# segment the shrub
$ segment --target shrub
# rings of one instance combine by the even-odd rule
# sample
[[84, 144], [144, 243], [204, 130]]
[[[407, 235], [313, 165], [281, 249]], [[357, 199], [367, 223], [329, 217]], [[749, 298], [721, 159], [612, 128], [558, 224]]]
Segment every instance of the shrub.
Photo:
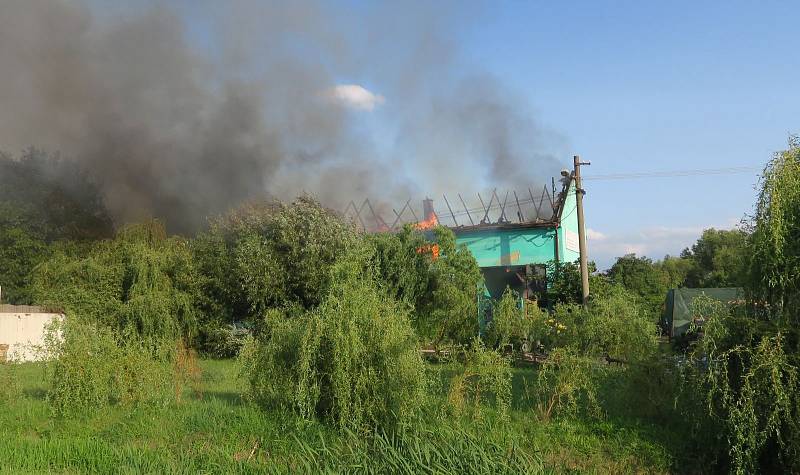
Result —
[[229, 358], [236, 357], [241, 351], [252, 333], [250, 327], [240, 322], [218, 326], [209, 325], [204, 329], [202, 350], [205, 355], [217, 358]]
[[359, 245], [360, 239], [353, 227], [332, 211], [324, 208], [310, 197], [300, 197], [290, 205], [276, 204], [271, 208], [271, 213], [258, 221], [258, 227], [241, 234], [234, 247], [235, 270], [253, 316], [261, 317], [267, 309], [286, 306], [295, 306], [309, 310], [320, 304], [330, 284], [330, 269], [340, 256], [344, 255]]
[[431, 276], [431, 266], [433, 262], [431, 253], [419, 251], [431, 244], [422, 233], [407, 225], [398, 233], [376, 233], [365, 236], [369, 245], [374, 248], [376, 260], [376, 268], [381, 285], [399, 302], [406, 304], [414, 311], [415, 318], [420, 312], [428, 294]]
[[198, 292], [196, 271], [186, 242], [176, 238], [167, 238], [163, 226], [155, 221], [124, 227], [114, 240], [98, 242], [85, 257], [76, 257], [63, 252], [37, 268], [33, 277], [33, 286], [37, 303], [63, 307], [69, 317], [94, 324], [99, 324], [120, 332], [129, 330], [145, 338], [174, 340], [180, 337], [190, 337], [197, 332], [197, 319], [195, 297]]
[[581, 354], [589, 356], [603, 356], [626, 362], [635, 362], [652, 356], [657, 350], [658, 330], [646, 310], [636, 303], [634, 298], [619, 285], [609, 286], [605, 293], [593, 299], [587, 308], [574, 304], [561, 304], [556, 306], [542, 338], [548, 348], [571, 347]]
[[430, 340], [436, 345], [446, 341], [467, 345], [478, 334], [477, 303], [477, 294], [482, 278], [477, 262], [465, 245], [457, 246], [454, 233], [445, 227], [435, 228], [435, 240], [440, 249], [440, 257], [432, 262], [429, 288], [415, 322], [415, 327], [421, 336]]
[[118, 335], [108, 328], [67, 318], [63, 323], [56, 323], [48, 332], [45, 347], [47, 360], [46, 373], [50, 388], [47, 399], [56, 414], [64, 416], [84, 414], [108, 405], [151, 406], [163, 405], [170, 401], [173, 375], [170, 363], [174, 350], [166, 342], [139, 340], [132, 331]]
[[500, 300], [495, 304], [492, 314], [492, 320], [486, 331], [486, 343], [496, 348], [503, 348], [511, 344], [516, 351], [521, 351], [542, 337], [545, 322], [549, 319], [546, 312], [542, 310], [535, 304], [522, 307], [517, 293], [509, 288], [507, 288]]
[[596, 359], [578, 354], [574, 348], [559, 348], [550, 353], [538, 372], [534, 394], [527, 396], [533, 399], [535, 407], [541, 419], [548, 422], [554, 415], [567, 415], [576, 413], [582, 401], [589, 413], [599, 415], [599, 405], [597, 401], [597, 380], [600, 367]]
[[495, 406], [501, 420], [507, 419], [511, 403], [511, 371], [509, 359], [503, 356], [500, 352], [486, 348], [477, 336], [473, 341], [471, 347], [465, 353], [465, 363], [461, 373], [452, 378], [448, 394], [448, 404], [457, 415], [468, 414], [473, 418], [480, 419], [482, 412], [482, 407], [487, 404]]
[[5, 203], [0, 202], [0, 262], [4, 263], [0, 269], [0, 280], [3, 284], [3, 301], [15, 304], [32, 304], [32, 299], [30, 293], [28, 275], [36, 265], [47, 259], [50, 250], [44, 241], [35, 234], [20, 226], [14, 226], [3, 222], [2, 214], [6, 209]]
[[720, 455], [725, 456], [732, 472], [751, 473], [758, 470], [793, 473], [800, 471], [800, 368], [798, 362], [798, 325], [800, 321], [800, 246], [797, 237], [800, 232], [800, 144], [797, 137], [791, 137], [788, 150], [777, 153], [763, 171], [755, 213], [746, 227], [750, 232], [746, 246], [749, 269], [746, 291], [750, 298], [746, 307], [729, 309], [704, 299], [695, 299], [693, 311], [704, 319], [701, 338], [691, 354], [692, 362], [686, 381], [705, 396], [706, 410], [725, 442]]
[[341, 429], [361, 430], [374, 427], [391, 429], [412, 419], [422, 404], [426, 385], [425, 369], [406, 310], [380, 290], [369, 272], [370, 256], [366, 251], [357, 251], [340, 260], [331, 268], [329, 289], [319, 307], [293, 317], [276, 310], [267, 313], [262, 331], [242, 351], [243, 370], [250, 383], [250, 396], [261, 405], [290, 408], [305, 418], [317, 417]]
[[693, 303], [693, 312], [704, 317], [703, 335], [691, 355], [694, 363], [685, 381], [697, 384], [704, 393], [706, 408], [725, 437], [731, 471], [739, 473], [751, 473], [759, 468], [779, 471], [786, 470], [792, 472], [800, 468], [798, 456], [800, 452], [800, 375], [797, 363], [795, 336], [770, 322], [761, 322], [751, 317], [740, 317], [721, 303], [698, 297]]

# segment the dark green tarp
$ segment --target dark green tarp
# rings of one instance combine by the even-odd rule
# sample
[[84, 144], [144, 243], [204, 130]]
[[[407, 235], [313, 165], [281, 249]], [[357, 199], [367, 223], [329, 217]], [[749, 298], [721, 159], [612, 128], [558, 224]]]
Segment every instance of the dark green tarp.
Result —
[[705, 295], [713, 299], [728, 303], [732, 303], [743, 298], [743, 292], [741, 288], [678, 288], [669, 290], [666, 298], [661, 323], [662, 327], [667, 335], [671, 337], [683, 335], [688, 329], [693, 318], [692, 311], [692, 301], [697, 297]]

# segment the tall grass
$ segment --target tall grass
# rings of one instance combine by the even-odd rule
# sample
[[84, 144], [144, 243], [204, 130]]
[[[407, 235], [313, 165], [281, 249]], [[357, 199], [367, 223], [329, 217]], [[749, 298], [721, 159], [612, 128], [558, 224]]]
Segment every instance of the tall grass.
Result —
[[[147, 408], [132, 412], [122, 406], [107, 406], [77, 418], [53, 418], [45, 398], [46, 385], [42, 364], [26, 364], [16, 367], [21, 395], [0, 411], [0, 473], [376, 473], [664, 473], [671, 470], [673, 457], [665, 444], [672, 439], [659, 427], [642, 426], [610, 419], [588, 423], [579, 419], [560, 419], [541, 424], [519, 403], [524, 393], [523, 380], [536, 377], [532, 369], [513, 369], [515, 400], [507, 422], [498, 423], [496, 411], [487, 406], [482, 422], [428, 412], [422, 424], [395, 433], [379, 432], [365, 438], [361, 433], [339, 432], [321, 423], [304, 421], [286, 410], [262, 410], [241, 399], [242, 384], [236, 376], [237, 367], [230, 361], [205, 361], [200, 361], [202, 398], [188, 392], [180, 404], [170, 403], [165, 409]], [[447, 388], [432, 388], [436, 405], [445, 405]]]

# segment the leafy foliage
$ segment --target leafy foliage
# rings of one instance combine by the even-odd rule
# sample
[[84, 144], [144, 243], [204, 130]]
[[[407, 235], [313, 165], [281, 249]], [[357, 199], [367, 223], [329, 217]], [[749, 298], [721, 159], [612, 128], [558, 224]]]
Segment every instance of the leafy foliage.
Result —
[[268, 312], [262, 332], [243, 350], [244, 373], [250, 382], [250, 395], [263, 406], [290, 408], [305, 418], [319, 417], [342, 429], [360, 431], [370, 427], [391, 429], [412, 419], [422, 405], [426, 383], [425, 369], [416, 344], [416, 339], [406, 310], [380, 289], [368, 269], [371, 255], [365, 250], [358, 250], [339, 260], [330, 270], [330, 287], [319, 306], [302, 314], [290, 317], [277, 310]]
[[692, 259], [667, 255], [660, 261], [653, 262], [654, 264], [663, 274], [667, 284], [667, 288], [687, 287], [687, 277], [694, 268], [695, 264]]
[[573, 304], [564, 304], [556, 306], [549, 326], [544, 327], [546, 333], [540, 336], [548, 348], [571, 347], [579, 354], [597, 357], [609, 357], [630, 362], [645, 359], [657, 350], [657, 329], [647, 313], [634, 302], [630, 294], [620, 286], [611, 286], [605, 295], [593, 299], [588, 308]]
[[10, 224], [23, 227], [40, 239], [49, 242], [63, 239], [74, 240], [94, 240], [109, 237], [113, 234], [113, 224], [103, 202], [100, 191], [87, 172], [76, 163], [30, 147], [17, 159], [0, 151], [0, 229]]
[[[548, 284], [546, 290], [538, 298], [546, 308], [552, 309], [555, 305], [567, 303], [578, 304], [582, 303], [582, 292], [579, 262], [563, 262], [549, 261], [546, 266], [546, 271]], [[594, 262], [588, 262], [590, 298], [603, 295], [609, 284], [607, 276], [596, 273], [596, 266]]]
[[457, 246], [455, 236], [448, 228], [438, 227], [434, 229], [435, 241], [439, 247], [441, 256], [431, 264], [429, 289], [421, 309], [418, 313], [415, 325], [421, 337], [428, 338], [436, 344], [446, 341], [464, 344], [472, 340], [478, 333], [477, 306], [477, 293], [482, 277], [476, 261], [465, 245]]
[[25, 151], [18, 159], [0, 152], [0, 263], [0, 283], [3, 287], [3, 301], [18, 304], [33, 304], [33, 296], [30, 287], [30, 274], [35, 267], [49, 258], [52, 252], [50, 245], [55, 242], [66, 241], [87, 241], [111, 236], [113, 232], [112, 223], [98, 190], [86, 173], [77, 164], [32, 148]]
[[175, 339], [182, 336], [190, 337], [196, 333], [197, 319], [195, 300], [197, 292], [197, 276], [186, 241], [176, 238], [166, 238], [163, 226], [156, 221], [124, 227], [114, 240], [98, 242], [85, 257], [76, 257], [62, 252], [38, 267], [33, 276], [33, 292], [37, 303], [64, 308], [68, 316], [119, 330], [129, 329], [142, 336]]
[[618, 259], [606, 274], [612, 282], [620, 284], [637, 298], [654, 319], [659, 316], [667, 290], [670, 288], [669, 275], [650, 259], [645, 257], [638, 257], [634, 254], [628, 254]]
[[507, 288], [500, 300], [494, 305], [491, 324], [487, 328], [485, 339], [488, 345], [497, 348], [503, 348], [510, 344], [517, 352], [531, 345], [533, 338], [541, 338], [545, 331], [544, 326], [549, 318], [549, 314], [534, 304], [529, 304], [523, 307], [516, 292], [511, 289]]
[[717, 230], [712, 228], [704, 230], [702, 235], [692, 247], [683, 251], [682, 258], [690, 260], [693, 264], [687, 273], [684, 284], [687, 287], [739, 287], [744, 285], [746, 270], [746, 245], [747, 235], [745, 231], [737, 229], [731, 230]]
[[204, 339], [208, 339], [220, 328], [238, 321], [259, 322], [268, 309], [292, 306], [307, 310], [319, 305], [329, 283], [329, 269], [339, 256], [355, 246], [359, 239], [354, 229], [333, 212], [324, 208], [311, 197], [304, 196], [289, 205], [278, 202], [262, 202], [248, 203], [226, 215], [213, 220], [209, 231], [200, 235], [191, 245], [201, 276], [199, 306], [204, 317]]
[[21, 305], [34, 303], [29, 284], [29, 274], [34, 267], [47, 258], [51, 251], [45, 242], [23, 227], [0, 227], [0, 265], [0, 284], [3, 292], [2, 297], [3, 301]]
[[130, 332], [116, 333], [111, 329], [69, 319], [52, 328], [45, 347], [47, 361], [46, 372], [50, 387], [46, 397], [54, 412], [61, 416], [79, 416], [109, 405], [146, 406], [163, 406], [172, 400], [173, 373], [170, 364], [173, 353], [169, 343], [152, 339], [142, 340]]
[[797, 237], [800, 233], [800, 138], [794, 136], [790, 141], [788, 150], [778, 153], [766, 167], [762, 175], [761, 187], [756, 206], [756, 212], [751, 224], [752, 232], [748, 249], [752, 257], [750, 267], [749, 284], [756, 298], [772, 307], [771, 317], [778, 319], [787, 324], [799, 322], [800, 316], [797, 311], [800, 306], [800, 243]]
[[324, 208], [310, 197], [301, 197], [290, 205], [277, 205], [274, 213], [266, 218], [262, 232], [246, 234], [235, 250], [236, 268], [254, 315], [261, 315], [268, 308], [296, 305], [304, 309], [311, 309], [320, 304], [331, 282], [329, 270], [336, 260], [356, 246], [359, 241], [355, 229], [331, 211]]
[[479, 339], [475, 337], [470, 348], [464, 353], [465, 361], [462, 372], [451, 379], [448, 395], [448, 403], [457, 415], [468, 414], [475, 419], [480, 419], [483, 406], [489, 404], [495, 407], [501, 420], [507, 419], [511, 404], [511, 371], [509, 359], [496, 350], [486, 348]]
[[591, 358], [578, 354], [573, 347], [561, 347], [551, 352], [541, 367], [537, 375], [535, 393], [527, 397], [532, 398], [540, 419], [547, 421], [556, 415], [564, 415], [575, 414], [579, 409], [580, 403], [585, 403], [585, 407], [593, 414], [598, 414], [600, 409], [597, 399], [597, 391], [599, 366]]
[[800, 148], [796, 139], [792, 139], [788, 150], [777, 154], [764, 170], [755, 214], [750, 223], [750, 235], [746, 250], [751, 257], [747, 287], [751, 300], [747, 306], [729, 309], [720, 303], [705, 299], [695, 299], [693, 312], [703, 321], [702, 335], [692, 355], [697, 363], [689, 381], [697, 383], [697, 390], [705, 393], [707, 410], [727, 440], [728, 465], [736, 473], [750, 473], [758, 469], [774, 472], [795, 472], [800, 470], [800, 382], [798, 376], [798, 333], [800, 294], [800, 249], [796, 237], [800, 229]]
[[381, 283], [397, 301], [405, 304], [414, 310], [415, 314], [420, 314], [429, 296], [429, 287], [432, 283], [431, 278], [432, 255], [428, 252], [421, 252], [432, 243], [425, 239], [422, 233], [407, 225], [400, 233], [377, 233], [366, 236], [367, 241], [375, 250], [377, 270]]

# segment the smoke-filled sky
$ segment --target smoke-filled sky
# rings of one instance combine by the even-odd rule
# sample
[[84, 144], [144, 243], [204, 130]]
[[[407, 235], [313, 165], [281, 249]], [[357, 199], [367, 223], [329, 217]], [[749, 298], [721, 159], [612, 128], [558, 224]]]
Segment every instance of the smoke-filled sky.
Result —
[[595, 181], [593, 175], [764, 165], [774, 151], [785, 147], [788, 134], [800, 132], [797, 84], [800, 4], [796, 2], [692, 1], [371, 2], [348, 0], [312, 2], [177, 0], [171, 2], [107, 0], [0, 0], [0, 149], [14, 154], [30, 144], [61, 153], [90, 166], [102, 183], [107, 203], [119, 221], [153, 215], [165, 218], [173, 231], [190, 232], [204, 224], [206, 215], [222, 212], [251, 196], [291, 197], [308, 190], [334, 208], [365, 197], [399, 209], [407, 198], [433, 197], [442, 211], [441, 192], [474, 196], [475, 191], [548, 182], [577, 153], [593, 164], [584, 170], [590, 257], [603, 269], [627, 251], [659, 258], [690, 245], [705, 227], [732, 228], [752, 206], [757, 173]]
[[165, 5], [51, 0], [6, 0], [0, 7], [0, 105], [0, 148], [13, 153], [30, 144], [86, 164], [104, 191], [107, 205], [119, 222], [153, 216], [164, 218], [171, 229], [186, 232], [201, 226], [208, 215], [223, 212], [248, 198], [266, 196], [288, 199], [307, 191], [319, 197], [326, 205], [341, 209], [352, 199], [360, 202], [366, 197], [390, 207], [446, 191], [473, 192], [491, 187], [527, 186], [544, 183], [559, 170], [558, 158], [564, 158], [565, 138], [541, 124], [522, 93], [513, 90], [485, 69], [471, 63], [458, 46], [458, 34], [484, 9], [441, 3], [434, 7], [417, 4], [350, 7], [312, 2], [180, 2]]

